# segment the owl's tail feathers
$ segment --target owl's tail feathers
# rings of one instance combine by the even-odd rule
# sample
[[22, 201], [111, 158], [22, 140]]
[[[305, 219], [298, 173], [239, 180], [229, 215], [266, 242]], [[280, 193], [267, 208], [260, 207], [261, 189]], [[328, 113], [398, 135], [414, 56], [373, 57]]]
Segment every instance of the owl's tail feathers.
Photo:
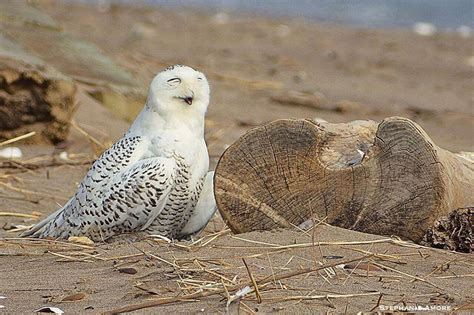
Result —
[[64, 209], [62, 208], [61, 208], [51, 214], [47, 217], [19, 235], [21, 237], [43, 238], [44, 237], [53, 236], [54, 238], [54, 235], [49, 235], [49, 233], [54, 231], [49, 231], [49, 223], [50, 223], [59, 219], [61, 211]]

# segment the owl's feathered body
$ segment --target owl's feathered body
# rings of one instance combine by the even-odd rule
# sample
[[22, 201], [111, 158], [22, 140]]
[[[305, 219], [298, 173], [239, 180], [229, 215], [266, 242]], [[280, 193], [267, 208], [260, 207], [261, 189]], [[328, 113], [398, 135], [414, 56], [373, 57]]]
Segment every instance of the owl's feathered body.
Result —
[[[71, 236], [83, 235], [95, 240], [104, 240], [114, 235], [137, 231], [144, 231], [151, 234], [157, 234], [171, 238], [180, 238], [197, 232], [205, 226], [216, 209], [212, 193], [212, 173], [207, 173], [209, 162], [208, 153], [204, 137], [204, 116], [209, 100], [209, 86], [203, 74], [185, 66], [168, 68], [156, 76], [151, 85], [148, 99], [144, 108], [123, 138], [102, 154], [92, 166], [81, 183], [75, 195], [61, 208], [23, 234], [21, 236], [64, 238]], [[205, 185], [206, 194], [200, 194]]]

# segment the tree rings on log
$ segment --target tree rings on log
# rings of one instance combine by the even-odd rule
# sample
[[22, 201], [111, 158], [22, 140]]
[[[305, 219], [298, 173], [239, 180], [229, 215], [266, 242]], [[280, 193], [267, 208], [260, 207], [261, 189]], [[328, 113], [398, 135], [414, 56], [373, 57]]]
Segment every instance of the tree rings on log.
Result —
[[227, 149], [219, 160], [215, 174], [215, 194], [219, 211], [233, 232], [238, 233], [284, 227], [288, 228], [302, 225], [309, 220], [323, 220], [329, 224], [374, 234], [395, 235], [419, 242], [437, 218], [455, 209], [473, 204], [474, 171], [473, 162], [437, 147], [417, 124], [405, 118], [392, 117], [378, 124], [372, 121], [357, 121], [345, 124], [318, 124], [308, 120], [285, 119], [275, 121], [267, 125], [252, 129]]

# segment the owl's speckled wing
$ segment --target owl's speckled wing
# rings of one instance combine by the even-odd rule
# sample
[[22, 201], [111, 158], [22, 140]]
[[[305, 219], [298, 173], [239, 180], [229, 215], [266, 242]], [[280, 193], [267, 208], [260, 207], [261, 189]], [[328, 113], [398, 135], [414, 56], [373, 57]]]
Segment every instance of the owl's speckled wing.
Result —
[[175, 164], [172, 159], [159, 157], [140, 160], [147, 143], [139, 136], [123, 138], [102, 154], [98, 160], [94, 163], [81, 183], [75, 195], [61, 208], [23, 234], [21, 236], [64, 238], [74, 235], [85, 235], [91, 238], [100, 240], [119, 233], [141, 230], [150, 224], [163, 207], [172, 182]]
[[[170, 191], [174, 183], [174, 176], [175, 162], [168, 158], [159, 157], [145, 159], [135, 163], [115, 177], [104, 196], [99, 218], [98, 225], [96, 219], [95, 223], [99, 230], [104, 230], [110, 233], [106, 237], [122, 233], [144, 230], [153, 222], [162, 211], [168, 200]], [[90, 235], [95, 239], [102, 235]]]

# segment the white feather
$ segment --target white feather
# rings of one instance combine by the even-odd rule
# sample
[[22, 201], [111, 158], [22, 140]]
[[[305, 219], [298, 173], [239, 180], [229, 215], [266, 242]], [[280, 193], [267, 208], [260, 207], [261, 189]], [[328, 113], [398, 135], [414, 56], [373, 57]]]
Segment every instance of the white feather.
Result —
[[180, 233], [181, 237], [185, 237], [193, 235], [199, 233], [205, 227], [216, 211], [217, 209], [213, 191], [213, 180], [214, 172], [209, 172], [206, 176], [202, 190], [199, 199], [192, 215], [189, 220]]

